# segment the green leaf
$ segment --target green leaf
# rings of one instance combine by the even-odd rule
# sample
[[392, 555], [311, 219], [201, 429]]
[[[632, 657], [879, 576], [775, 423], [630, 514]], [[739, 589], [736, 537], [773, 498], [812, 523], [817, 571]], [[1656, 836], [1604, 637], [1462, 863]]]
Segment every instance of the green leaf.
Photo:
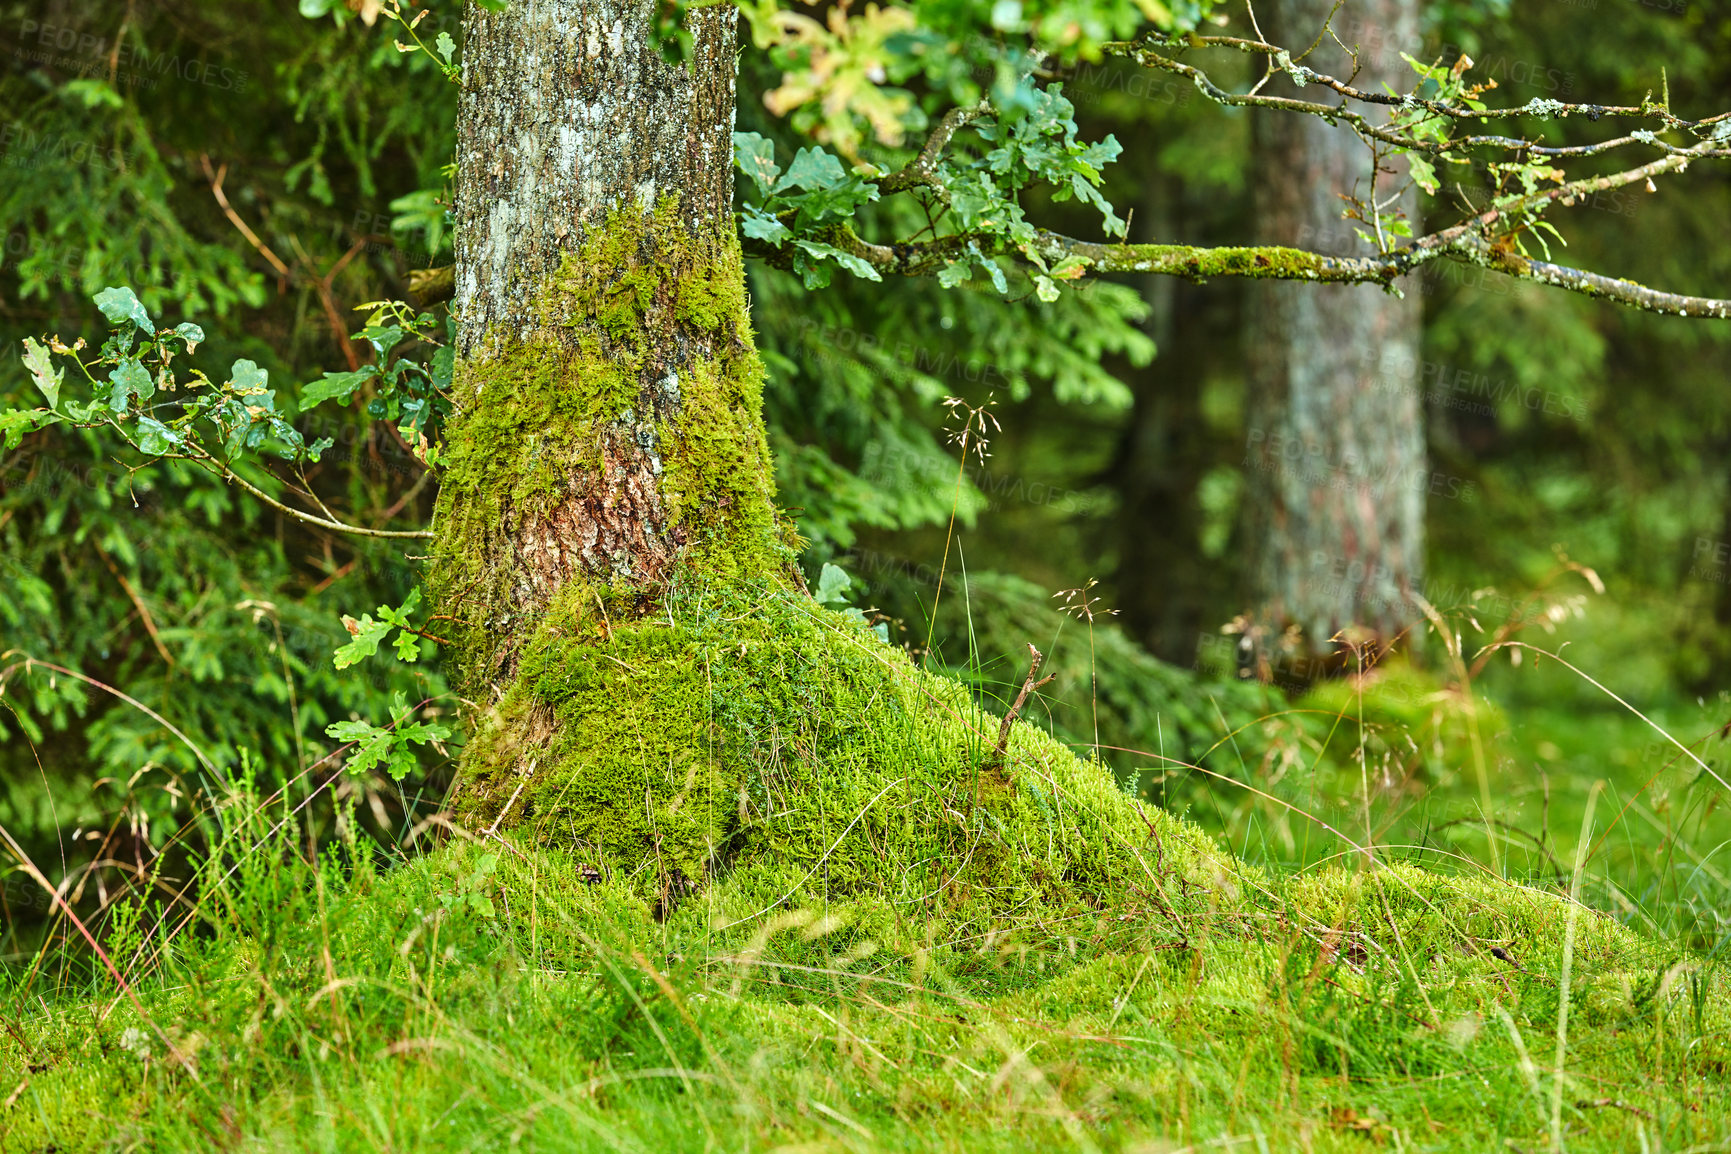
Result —
[[878, 193], [876, 186], [852, 177], [838, 185], [784, 198], [799, 209], [803, 217], [813, 223], [845, 219], [852, 216], [861, 205], [877, 199]]
[[863, 259], [826, 244], [798, 239], [794, 242], [803, 250], [811, 255], [833, 259], [845, 269], [857, 276], [870, 281], [881, 281], [881, 277], [875, 268]]
[[820, 604], [846, 604], [849, 599], [847, 594], [854, 580], [845, 570], [833, 564], [825, 563], [822, 568], [817, 589], [814, 594], [814, 599]]
[[1002, 295], [1008, 292], [1007, 280], [1004, 272], [1000, 265], [994, 260], [989, 258], [981, 258], [979, 262], [988, 274], [997, 292]]
[[18, 448], [24, 435], [63, 420], [59, 415], [48, 409], [0, 411], [0, 433], [3, 437], [5, 448], [9, 450]]
[[1088, 264], [1088, 258], [1072, 255], [1064, 258], [1050, 269], [1050, 275], [1058, 279], [1077, 279], [1084, 274]]
[[110, 412], [108, 405], [100, 400], [85, 404], [68, 397], [65, 409], [65, 416], [76, 424], [83, 424], [98, 420]]
[[168, 453], [181, 444], [183, 439], [179, 434], [151, 417], [141, 415], [138, 420], [138, 441], [140, 449], [147, 454], [160, 456]]
[[346, 721], [330, 724], [326, 729], [326, 735], [341, 741], [355, 743], [356, 747], [346, 760], [346, 770], [357, 776], [364, 775], [382, 762], [391, 751], [394, 741], [392, 732], [363, 721]]
[[1004, 199], [993, 190], [963, 191], [958, 189], [952, 193], [951, 206], [963, 227], [972, 230], [982, 224], [989, 229], [994, 225], [1001, 223], [1001, 219], [990, 219], [995, 215], [1002, 216], [999, 212], [1005, 205]]
[[382, 326], [372, 325], [366, 327], [357, 335], [372, 344], [381, 361], [389, 351], [402, 341], [405, 331], [402, 326], [394, 325]]
[[393, 626], [390, 621], [375, 621], [370, 614], [363, 614], [358, 621], [346, 615], [342, 619], [345, 627], [351, 634], [352, 640], [335, 651], [333, 658], [335, 669], [345, 669], [377, 653], [379, 645]]
[[129, 320], [138, 329], [147, 335], [154, 335], [154, 327], [147, 312], [129, 287], [110, 287], [95, 295], [94, 302], [111, 324], [118, 326]]
[[400, 630], [393, 641], [394, 650], [399, 660], [408, 663], [417, 662], [420, 656], [420, 640], [419, 636], [406, 630]]
[[399, 626], [405, 626], [409, 624], [408, 617], [419, 607], [422, 597], [422, 589], [417, 585], [406, 596], [400, 607], [393, 609], [382, 606], [379, 609], [380, 614]]
[[406, 194], [391, 201], [389, 207], [394, 215], [390, 227], [393, 234], [419, 231], [425, 234], [426, 251], [429, 259], [447, 244], [449, 209], [441, 202], [442, 192], [436, 188], [425, 188]]
[[[44, 395], [49, 409], [57, 408], [59, 393], [63, 378], [63, 370], [54, 365], [49, 350], [30, 337], [24, 340], [25, 352], [21, 359], [26, 368], [30, 371], [35, 384]], [[15, 447], [16, 442], [9, 442], [8, 447]]]
[[119, 109], [124, 107], [124, 102], [118, 92], [105, 80], [93, 78], [82, 78], [68, 81], [64, 84], [61, 91], [64, 96], [81, 100], [85, 110], [100, 107]]
[[1411, 174], [1414, 180], [1427, 194], [1435, 195], [1440, 186], [1434, 168], [1429, 159], [1415, 153], [1408, 153], [1407, 157]]
[[800, 274], [804, 288], [808, 290], [824, 289], [831, 283], [833, 266], [819, 259], [815, 259], [802, 251], [796, 253], [793, 265], [794, 269]]
[[778, 244], [793, 234], [775, 217], [753, 206], [747, 205], [741, 215], [741, 228], [747, 237]]
[[769, 195], [780, 172], [779, 166], [775, 163], [773, 142], [756, 133], [734, 132], [732, 136], [735, 165], [755, 182], [761, 194]]
[[432, 383], [435, 389], [442, 391], [449, 390], [454, 378], [454, 369], [455, 349], [453, 344], [446, 344], [438, 348], [431, 357], [430, 364]]
[[249, 359], [239, 359], [232, 364], [230, 375], [230, 382], [235, 388], [236, 392], [246, 395], [252, 395], [255, 389], [262, 393], [268, 385], [268, 372]]
[[1046, 303], [1052, 303], [1059, 299], [1060, 291], [1058, 287], [1052, 279], [1045, 275], [1036, 276], [1036, 295], [1039, 300]]
[[943, 288], [953, 288], [967, 281], [970, 276], [970, 264], [964, 260], [947, 262], [938, 274], [938, 281]]
[[[365, 721], [342, 721], [327, 726], [325, 733], [336, 740], [355, 743], [356, 747], [347, 758], [346, 769], [357, 777], [365, 774], [382, 763], [393, 778], [400, 781], [415, 768], [415, 756], [412, 746], [447, 739], [451, 733], [450, 727], [437, 723], [395, 724], [393, 728], [380, 727]], [[406, 718], [408, 711], [403, 695], [399, 693], [394, 698], [394, 717]]]
[[346, 402], [362, 384], [377, 374], [377, 366], [367, 365], [357, 370], [340, 373], [325, 373], [320, 381], [310, 383], [302, 387], [299, 402], [300, 410], [304, 412], [328, 400], [336, 399]]
[[135, 397], [141, 400], [149, 399], [154, 393], [154, 383], [149, 372], [134, 358], [128, 356], [108, 375], [112, 386], [109, 403], [116, 414], [125, 415], [128, 411], [130, 400]]
[[185, 341], [186, 349], [189, 354], [195, 351], [197, 345], [205, 340], [205, 335], [200, 325], [188, 322], [183, 322], [175, 327], [174, 333], [179, 336]]
[[812, 147], [800, 149], [786, 173], [775, 186], [774, 191], [781, 192], [791, 188], [814, 190], [833, 188], [846, 182], [849, 176], [838, 158], [823, 149]]
[[435, 50], [448, 66], [452, 61], [456, 46], [454, 41], [447, 32], [441, 31], [438, 35], [435, 42]]

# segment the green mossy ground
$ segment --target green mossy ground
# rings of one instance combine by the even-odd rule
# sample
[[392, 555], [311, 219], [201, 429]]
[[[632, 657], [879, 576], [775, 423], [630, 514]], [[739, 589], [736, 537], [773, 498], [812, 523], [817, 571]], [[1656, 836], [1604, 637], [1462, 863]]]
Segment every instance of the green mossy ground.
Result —
[[[1139, 805], [1099, 766], [1019, 723], [1000, 770], [989, 768], [998, 726], [957, 684], [923, 673], [857, 623], [776, 586], [675, 589], [659, 616], [609, 626], [581, 613], [548, 622], [490, 733], [480, 734], [465, 837], [386, 869], [304, 858], [293, 796], [266, 798], [237, 781], [189, 931], [176, 905], [109, 927], [111, 956], [133, 982], [142, 1012], [102, 977], [15, 967], [3, 997], [1, 1150], [981, 1150], [1234, 1148], [1307, 1151], [1547, 1149], [1555, 1125], [1569, 1151], [1715, 1150], [1731, 1135], [1731, 991], [1711, 965], [1549, 893], [1496, 879], [1352, 860], [1291, 876], [1245, 866], [1184, 820]], [[530, 775], [502, 735], [553, 725]], [[481, 833], [515, 797], [498, 836]], [[669, 893], [677, 870], [698, 884]]]
[[[1107, 773], [1024, 720], [995, 757], [1000, 725], [957, 683], [923, 672], [852, 619], [822, 609], [782, 578], [788, 545], [772, 505], [737, 251], [683, 251], [668, 208], [606, 229], [543, 290], [541, 311], [569, 334], [497, 341], [463, 367], [432, 582], [457, 621], [458, 661], [484, 681], [508, 633], [515, 671], [468, 744], [455, 839], [379, 871], [351, 839], [308, 862], [296, 799], [234, 781], [191, 914], [169, 900], [120, 906], [101, 929], [129, 991], [70, 949], [56, 967], [10, 967], [0, 998], [0, 1150], [279, 1150], [1144, 1149], [1721, 1149], [1731, 1131], [1731, 994], [1711, 964], [1540, 889], [1356, 858], [1292, 875], [1247, 866], [1182, 819], [1138, 804]], [[665, 492], [690, 540], [670, 587], [572, 581], [533, 622], [502, 622], [512, 576], [496, 531], [556, 506], [608, 423], [640, 420], [656, 331], [717, 338], [680, 376], [680, 416], [651, 430], [666, 468]]]
[[[535, 845], [527, 835], [481, 844], [460, 841], [382, 873], [301, 862], [285, 806], [241, 789], [229, 810], [233, 833], [201, 901], [200, 920], [143, 977], [125, 963], [164, 943], [162, 931], [119, 934], [115, 957], [136, 976], [143, 1015], [105, 982], [13, 977], [0, 1058], [12, 1094], [0, 1108], [0, 1150], [1012, 1150], [1168, 1150], [1186, 1146], [1306, 1151], [1547, 1149], [1554, 1116], [1570, 1151], [1717, 1150], [1731, 1132], [1731, 1007], [1722, 980], [1590, 912], [1576, 910], [1561, 1096], [1551, 1073], [1562, 1012], [1566, 902], [1493, 879], [1450, 879], [1403, 866], [1272, 879], [1234, 865], [1176, 822], [1157, 818], [1169, 865], [1224, 871], [1169, 917], [1132, 889], [1062, 909], [1043, 891], [983, 926], [976, 905], [862, 900], [863, 863], [849, 901], [828, 901], [810, 869], [734, 868], [657, 922], [636, 880], [621, 872], [596, 880], [589, 853]], [[1089, 793], [1117, 827], [1138, 823], [1134, 808], [1103, 781]], [[1051, 769], [1082, 790], [1098, 771], [1073, 759]], [[170, 1041], [197, 1071], [167, 1059]], [[756, 918], [767, 895], [789, 900]]]

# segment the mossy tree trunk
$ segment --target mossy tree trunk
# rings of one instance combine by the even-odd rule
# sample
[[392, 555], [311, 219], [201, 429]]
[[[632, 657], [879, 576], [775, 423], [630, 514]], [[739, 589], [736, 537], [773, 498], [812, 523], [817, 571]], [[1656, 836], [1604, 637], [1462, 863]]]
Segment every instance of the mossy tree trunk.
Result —
[[[1266, 628], [1300, 625], [1311, 652], [1326, 653], [1336, 632], [1357, 624], [1389, 638], [1414, 618], [1409, 596], [1422, 582], [1424, 497], [1429, 482], [1417, 379], [1421, 313], [1418, 297], [1395, 298], [1376, 287], [1259, 283], [1251, 288], [1246, 523], [1250, 601]], [[1367, 199], [1372, 189], [1369, 152], [1356, 137], [1314, 117], [1268, 117], [1255, 120], [1257, 227], [1271, 242], [1358, 256], [1369, 250], [1342, 216], [1345, 194]], [[1336, 12], [1331, 0], [1281, 0], [1260, 14], [1263, 30], [1273, 43], [1310, 45], [1332, 15], [1340, 41], [1359, 50], [1355, 63], [1325, 34], [1307, 63], [1323, 72], [1357, 73], [1356, 85], [1371, 91], [1409, 88], [1414, 75], [1399, 54], [1419, 43], [1414, 0], [1373, 0]], [[1388, 199], [1407, 179], [1404, 162], [1396, 160], [1374, 185], [1378, 199]], [[1416, 194], [1411, 188], [1392, 205], [1416, 220]], [[1297, 91], [1282, 77], [1270, 87]]]
[[761, 408], [761, 366], [752, 344], [738, 243], [731, 217], [736, 11], [724, 6], [692, 11], [693, 58], [685, 68], [664, 62], [649, 39], [652, 0], [516, 0], [501, 13], [469, 5], [458, 150], [455, 314], [458, 320], [456, 411], [449, 428], [449, 458], [436, 515], [431, 589], [454, 634], [457, 683], [477, 703], [497, 701], [514, 677], [522, 647], [557, 606], [581, 603], [604, 615], [645, 610], [687, 570], [739, 577], [792, 574], [786, 531], [776, 513]]
[[[985, 714], [960, 683], [924, 672], [854, 618], [822, 608], [800, 589], [791, 534], [776, 511], [761, 406], [762, 366], [752, 346], [739, 248], [730, 210], [735, 18], [730, 8], [691, 9], [692, 64], [668, 66], [648, 42], [652, 0], [516, 0], [501, 14], [470, 7], [459, 142], [456, 411], [449, 425], [429, 584], [454, 647], [456, 682], [476, 704], [454, 813], [471, 828], [513, 832], [571, 856], [582, 878], [625, 886], [665, 919], [703, 887], [727, 925], [747, 925], [770, 911], [858, 898], [884, 923], [939, 904], [954, 926], [1071, 916], [1135, 877], [1160, 885], [1138, 848], [1152, 831], [1099, 762], [1082, 762], [1034, 725], [1007, 726]], [[1159, 817], [1164, 866], [1203, 876], [1217, 855], [1196, 832]]]

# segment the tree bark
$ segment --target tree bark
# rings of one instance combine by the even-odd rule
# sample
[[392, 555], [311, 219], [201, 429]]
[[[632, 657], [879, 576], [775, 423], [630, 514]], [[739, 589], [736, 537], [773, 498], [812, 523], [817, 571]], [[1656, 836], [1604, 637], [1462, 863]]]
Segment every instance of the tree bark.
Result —
[[[1335, 636], [1355, 624], [1389, 639], [1414, 618], [1410, 597], [1422, 582], [1424, 500], [1429, 484], [1417, 382], [1421, 313], [1417, 297], [1396, 298], [1373, 286], [1283, 284], [1252, 285], [1249, 363], [1246, 530], [1249, 599], [1263, 635], [1298, 624], [1311, 654], [1327, 653]], [[1265, 116], [1255, 121], [1256, 220], [1266, 240], [1346, 256], [1373, 252], [1342, 217], [1343, 195], [1370, 196], [1372, 168], [1369, 151], [1356, 137], [1316, 118]], [[1358, 87], [1408, 89], [1415, 76], [1399, 54], [1419, 42], [1414, 0], [1365, 0], [1337, 12], [1333, 27], [1341, 42], [1358, 48]], [[1260, 13], [1262, 32], [1273, 42], [1305, 47], [1323, 35], [1308, 64], [1325, 72], [1352, 73], [1355, 66], [1323, 29], [1333, 7], [1331, 0], [1282, 0]], [[1404, 161], [1393, 160], [1375, 182], [1376, 196], [1384, 200], [1409, 179]], [[1409, 188], [1393, 206], [1416, 224], [1417, 192]], [[1295, 91], [1283, 76], [1270, 82], [1269, 90]]]
[[739, 576], [790, 572], [787, 535], [775, 510], [761, 403], [762, 372], [750, 333], [738, 243], [731, 216], [736, 12], [726, 5], [691, 11], [692, 57], [685, 67], [664, 62], [649, 39], [653, 0], [515, 0], [502, 12], [469, 7], [458, 146], [455, 313], [458, 322], [455, 396], [429, 585], [453, 627], [458, 685], [475, 700], [493, 700], [509, 685], [521, 646], [556, 604], [577, 600], [603, 614], [638, 613], [693, 567]]

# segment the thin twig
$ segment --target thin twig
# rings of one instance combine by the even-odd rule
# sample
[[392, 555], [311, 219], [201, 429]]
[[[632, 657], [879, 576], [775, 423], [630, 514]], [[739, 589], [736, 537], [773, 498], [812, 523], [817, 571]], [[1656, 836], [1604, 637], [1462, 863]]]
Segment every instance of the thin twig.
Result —
[[159, 654], [169, 667], [174, 667], [175, 661], [162, 642], [157, 628], [149, 611], [130, 582], [120, 571], [106, 550], [98, 542], [95, 547], [99, 557], [103, 560], [138, 613], [146, 631]]
[[285, 280], [290, 276], [289, 268], [258, 236], [231, 206], [223, 190], [223, 182], [226, 176], [226, 164], [219, 169], [214, 169], [207, 154], [201, 154], [201, 165], [210, 182], [213, 194], [222, 211], [229, 220]]
[[1037, 673], [1045, 656], [1030, 642], [1027, 646], [1031, 656], [1031, 664], [1020, 690], [1012, 705], [1001, 721], [996, 745], [988, 765], [995, 769], [1003, 764], [1007, 751], [1007, 746], [1012, 726], [1032, 693], [1053, 680], [1055, 675], [1050, 675], [1036, 681]]
[[320, 517], [293, 508], [275, 499], [248, 481], [237, 472], [216, 461], [204, 467], [211, 468], [224, 478], [238, 483], [241, 487], [258, 499], [286, 514], [305, 523], [349, 534], [385, 538], [431, 539], [434, 535], [431, 530], [383, 530], [351, 525]]

